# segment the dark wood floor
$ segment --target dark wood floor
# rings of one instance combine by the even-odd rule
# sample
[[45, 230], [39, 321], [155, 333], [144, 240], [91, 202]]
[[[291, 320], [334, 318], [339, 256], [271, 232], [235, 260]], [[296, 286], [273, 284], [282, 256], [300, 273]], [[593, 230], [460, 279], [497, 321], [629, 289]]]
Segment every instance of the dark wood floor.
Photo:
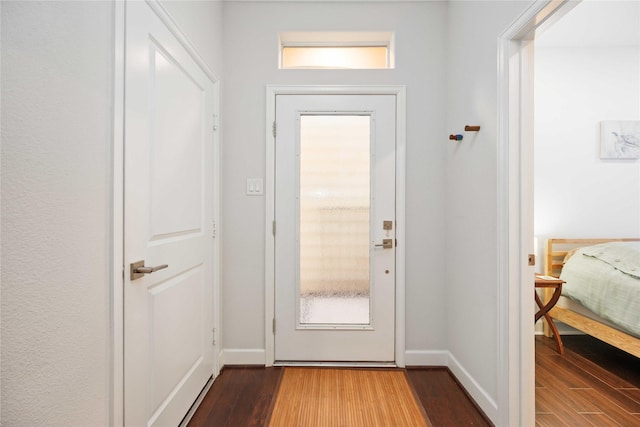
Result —
[[[227, 427], [264, 426], [271, 409], [272, 399], [276, 392], [283, 368], [227, 367], [216, 380], [211, 389], [189, 423], [189, 427], [205, 426], [216, 427]], [[434, 426], [492, 426], [490, 422], [476, 407], [446, 368], [412, 368], [407, 370], [407, 375], [418, 397]]]
[[[564, 357], [558, 354], [553, 340], [543, 337], [536, 337], [536, 426], [618, 426], [629, 427], [640, 426], [640, 360], [588, 336], [564, 336], [563, 341], [566, 349]], [[217, 379], [191, 420], [189, 426], [225, 427], [264, 426], [271, 409], [273, 400], [279, 383], [283, 368], [226, 367]], [[407, 375], [418, 397], [434, 426], [488, 426], [492, 425], [469, 398], [446, 368], [408, 368]]]
[[536, 426], [622, 426], [627, 427], [640, 426], [640, 359], [619, 350], [591, 337], [590, 336], [564, 336], [565, 355], [561, 356], [557, 353], [554, 341], [544, 337], [536, 337]]

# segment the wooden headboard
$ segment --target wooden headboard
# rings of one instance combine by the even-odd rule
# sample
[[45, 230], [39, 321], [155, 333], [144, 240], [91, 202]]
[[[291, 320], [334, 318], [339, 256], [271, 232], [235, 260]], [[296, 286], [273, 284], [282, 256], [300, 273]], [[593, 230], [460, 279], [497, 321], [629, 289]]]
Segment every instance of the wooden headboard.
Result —
[[565, 257], [570, 250], [575, 248], [609, 242], [640, 242], [640, 238], [620, 238], [576, 239], [554, 238], [549, 238], [546, 243], [544, 252], [544, 274], [550, 276], [559, 277], [563, 266], [563, 262]]

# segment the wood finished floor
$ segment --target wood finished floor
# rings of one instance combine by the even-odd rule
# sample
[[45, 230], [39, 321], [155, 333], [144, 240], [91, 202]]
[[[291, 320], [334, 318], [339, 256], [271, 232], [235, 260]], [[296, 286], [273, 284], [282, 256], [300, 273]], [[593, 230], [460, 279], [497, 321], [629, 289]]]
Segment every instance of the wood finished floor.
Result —
[[640, 359], [619, 350], [589, 336], [564, 336], [565, 356], [558, 355], [554, 340], [544, 337], [536, 337], [536, 426], [596, 426], [600, 427], [611, 426], [633, 427], [640, 426]]
[[[565, 356], [560, 356], [555, 349], [555, 341], [544, 337], [536, 337], [536, 425], [556, 427], [565, 426], [607, 426], [640, 427], [640, 360], [588, 336], [564, 336]], [[271, 410], [282, 372], [282, 368], [227, 367], [222, 372], [189, 423], [189, 427], [225, 427], [264, 426]], [[437, 427], [478, 426], [492, 425], [477, 408], [446, 368], [408, 368], [407, 375], [432, 424]]]
[[[282, 368], [226, 367], [217, 379], [189, 423], [188, 427], [257, 427], [264, 426], [272, 408], [272, 399], [275, 395], [282, 372]], [[441, 426], [492, 426], [490, 422], [476, 407], [446, 368], [411, 368], [406, 371], [410, 382], [434, 427]]]

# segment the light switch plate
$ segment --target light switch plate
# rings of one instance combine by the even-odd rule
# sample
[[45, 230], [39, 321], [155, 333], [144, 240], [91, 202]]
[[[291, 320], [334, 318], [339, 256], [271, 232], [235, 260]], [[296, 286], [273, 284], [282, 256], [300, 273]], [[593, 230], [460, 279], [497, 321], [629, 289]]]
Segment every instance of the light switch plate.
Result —
[[246, 195], [253, 196], [265, 195], [264, 194], [263, 182], [262, 178], [247, 178], [246, 183]]

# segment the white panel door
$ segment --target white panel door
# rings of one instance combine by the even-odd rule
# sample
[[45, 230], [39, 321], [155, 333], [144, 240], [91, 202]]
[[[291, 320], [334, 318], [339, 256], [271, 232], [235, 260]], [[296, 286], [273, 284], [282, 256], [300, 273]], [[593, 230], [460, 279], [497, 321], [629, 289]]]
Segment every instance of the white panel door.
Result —
[[[124, 303], [125, 340], [124, 344], [125, 426], [178, 426], [213, 373], [212, 329], [213, 325], [213, 142], [214, 84], [145, 1], [131, 1], [126, 6], [125, 154], [124, 251], [125, 266]], [[147, 267], [169, 266], [138, 278], [130, 277], [129, 264], [143, 260]]]
[[394, 362], [395, 341], [395, 171], [396, 95], [276, 95], [276, 101], [275, 246], [275, 362], [299, 361], [316, 362]]

